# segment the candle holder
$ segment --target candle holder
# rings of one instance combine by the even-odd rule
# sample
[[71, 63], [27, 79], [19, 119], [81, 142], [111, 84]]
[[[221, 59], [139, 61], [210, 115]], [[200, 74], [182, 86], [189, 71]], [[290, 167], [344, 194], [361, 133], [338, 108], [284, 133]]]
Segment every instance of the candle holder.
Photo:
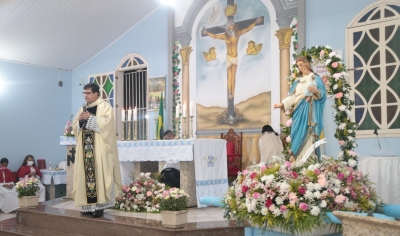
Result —
[[180, 122], [180, 117], [176, 117], [175, 119], [174, 117], [175, 127], [175, 139], [180, 139], [180, 134], [179, 130]]
[[187, 117], [183, 117], [183, 129], [182, 127], [183, 135], [183, 139], [186, 139], [187, 138], [186, 133], [186, 123]]
[[193, 120], [194, 116], [189, 116], [190, 118], [190, 138], [194, 138], [193, 135]]
[[135, 120], [134, 121], [134, 139], [132, 140], [137, 141], [137, 122], [139, 121]]
[[157, 140], [157, 127], [158, 117], [156, 118], [154, 118], [155, 124], [155, 135], [154, 140]]
[[128, 122], [128, 127], [127, 131], [128, 135], [126, 136], [128, 136], [127, 141], [131, 141], [131, 125], [132, 121], [128, 121], [127, 124]]
[[121, 141], [125, 141], [125, 121], [122, 121], [122, 125], [121, 129], [122, 133]]

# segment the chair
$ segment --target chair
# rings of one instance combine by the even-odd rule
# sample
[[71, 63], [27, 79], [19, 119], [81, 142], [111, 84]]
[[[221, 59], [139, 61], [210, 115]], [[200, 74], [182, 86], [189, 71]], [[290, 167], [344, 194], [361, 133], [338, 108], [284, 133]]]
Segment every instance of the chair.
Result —
[[227, 142], [226, 146], [227, 148], [227, 160], [228, 176], [237, 176], [239, 171], [242, 171], [242, 132], [240, 132], [240, 135], [237, 135], [231, 127], [226, 135], [225, 136], [222, 132], [221, 135], [221, 139], [225, 139]]

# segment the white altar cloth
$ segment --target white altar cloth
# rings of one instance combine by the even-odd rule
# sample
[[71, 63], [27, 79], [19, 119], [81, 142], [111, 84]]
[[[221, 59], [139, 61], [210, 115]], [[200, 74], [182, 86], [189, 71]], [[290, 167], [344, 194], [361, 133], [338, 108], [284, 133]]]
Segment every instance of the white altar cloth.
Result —
[[375, 185], [378, 195], [384, 203], [395, 204], [400, 204], [400, 157], [360, 157], [359, 160], [358, 168], [364, 175], [369, 174], [369, 179], [377, 185]]
[[76, 140], [75, 136], [60, 136], [60, 145], [76, 145]]
[[197, 205], [199, 208], [207, 206], [200, 204], [200, 198], [205, 196], [224, 197], [228, 190], [227, 161], [226, 140], [222, 139], [196, 139], [194, 145], [195, 174], [196, 186], [196, 191]]
[[179, 140], [156, 140], [148, 141], [150, 140], [138, 141], [118, 141], [118, 145], [119, 161], [131, 161], [135, 162], [148, 161], [193, 161], [193, 139], [183, 139]]
[[50, 185], [51, 183], [52, 178], [54, 182], [54, 185], [65, 184], [66, 184], [66, 171], [60, 171], [44, 170], [40, 170], [42, 174], [41, 181], [44, 185]]

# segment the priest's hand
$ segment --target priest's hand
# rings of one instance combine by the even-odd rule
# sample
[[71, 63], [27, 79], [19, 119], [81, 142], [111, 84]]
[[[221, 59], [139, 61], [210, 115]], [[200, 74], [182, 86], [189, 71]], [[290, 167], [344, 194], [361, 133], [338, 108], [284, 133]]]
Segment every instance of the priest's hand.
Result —
[[79, 120], [87, 120], [89, 118], [90, 114], [90, 113], [86, 111], [87, 112], [81, 112], [79, 118]]

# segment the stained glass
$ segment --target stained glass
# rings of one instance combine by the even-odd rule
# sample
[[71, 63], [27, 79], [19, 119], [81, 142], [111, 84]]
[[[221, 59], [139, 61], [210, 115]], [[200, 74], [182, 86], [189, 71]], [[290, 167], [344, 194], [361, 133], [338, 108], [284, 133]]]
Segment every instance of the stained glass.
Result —
[[385, 14], [384, 12], [385, 18], [387, 17], [391, 17], [394, 16], [394, 13], [391, 11], [387, 9], [385, 9]]
[[366, 63], [368, 60], [372, 55], [372, 53], [379, 47], [369, 38], [368, 34], [364, 34], [364, 37], [360, 40], [362, 40], [355, 50], [363, 59]]
[[387, 5], [396, 11], [400, 14], [400, 7], [396, 5]]
[[367, 101], [369, 101], [373, 93], [379, 88], [379, 84], [378, 84], [373, 80], [368, 71], [367, 71], [361, 82], [360, 82], [356, 88], [365, 99]]
[[389, 105], [391, 106], [387, 106], [387, 122], [390, 123], [396, 114], [398, 106], [396, 105]]
[[381, 108], [380, 106], [378, 107], [371, 107], [371, 110], [374, 117], [380, 125], [382, 123], [382, 119]]
[[379, 91], [374, 97], [372, 100], [371, 104], [380, 104], [381, 102], [381, 91]]
[[370, 64], [372, 66], [381, 64], [380, 63], [380, 55], [379, 51], [377, 51], [374, 56]]
[[395, 25], [389, 25], [391, 26], [386, 26], [385, 29], [385, 40], [388, 40], [390, 36], [391, 36], [395, 27]]
[[361, 130], [372, 130], [378, 128], [378, 127], [372, 119], [369, 113], [370, 112], [367, 112], [364, 120], [360, 125], [358, 129]]
[[371, 36], [377, 41], [379, 41], [379, 28], [374, 28], [376, 29], [371, 29], [370, 32]]
[[362, 33], [361, 31], [357, 32], [354, 32], [353, 35], [353, 46], [357, 44], [357, 43], [361, 37]]
[[396, 62], [394, 55], [389, 51], [387, 50], [385, 50], [386, 56], [386, 63], [392, 63]]
[[389, 103], [396, 103], [397, 101], [396, 97], [388, 90], [386, 92], [386, 102]]
[[371, 71], [375, 78], [375, 79], [380, 80], [381, 75], [380, 72], [380, 67], [376, 67], [378, 68], [371, 68]]
[[380, 19], [380, 9], [371, 19], [371, 20], [375, 20]]
[[357, 108], [355, 109], [355, 113], [356, 123], [360, 124], [358, 123], [360, 122], [362, 117], [363, 117], [364, 112], [364, 108]]
[[107, 79], [104, 85], [103, 84], [103, 89], [104, 89], [107, 95], [109, 95], [111, 91], [113, 88], [113, 84], [107, 75]]
[[356, 107], [358, 105], [364, 105], [364, 103], [360, 96], [356, 93], [355, 94], [355, 103]]
[[357, 70], [355, 71], [354, 72], [354, 83], [357, 83], [359, 79], [360, 79], [362, 74], [363, 74], [364, 70]]
[[397, 72], [396, 74], [391, 81], [387, 84], [392, 90], [396, 92], [399, 97], [400, 97], [400, 70], [398, 69], [397, 68]]
[[398, 59], [400, 58], [400, 32], [399, 27], [396, 27], [396, 29], [397, 29], [395, 34], [392, 38], [387, 44], [387, 46], [393, 50], [396, 54]]
[[358, 23], [365, 22], [372, 13], [376, 8], [373, 9], [364, 15], [358, 22]]
[[129, 62], [130, 59], [127, 59], [123, 64], [121, 67], [122, 68], [126, 67], [128, 62]]

